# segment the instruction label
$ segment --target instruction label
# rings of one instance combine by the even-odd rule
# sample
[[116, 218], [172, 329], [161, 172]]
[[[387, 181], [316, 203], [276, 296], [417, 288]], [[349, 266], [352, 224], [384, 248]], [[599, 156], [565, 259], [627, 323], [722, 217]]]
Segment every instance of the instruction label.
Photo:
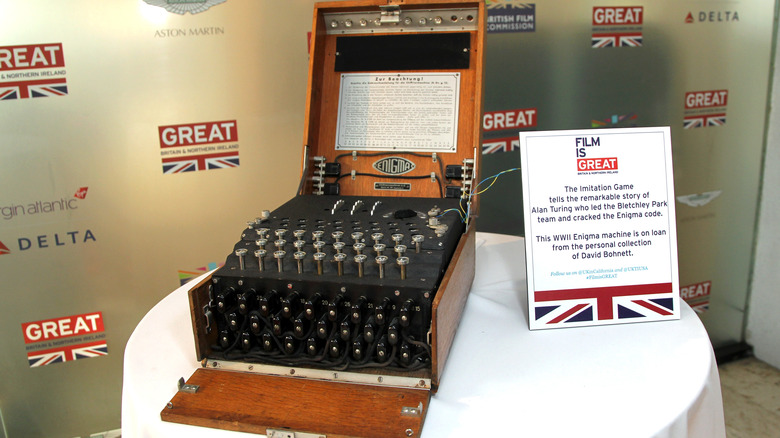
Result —
[[367, 73], [341, 74], [335, 150], [380, 151], [400, 150], [426, 152], [457, 152], [458, 115], [460, 88], [460, 72], [432, 73], [377, 74]]
[[520, 132], [522, 163], [526, 252], [530, 329], [536, 329], [637, 322], [679, 318], [679, 287], [670, 129], [666, 127], [566, 131]]

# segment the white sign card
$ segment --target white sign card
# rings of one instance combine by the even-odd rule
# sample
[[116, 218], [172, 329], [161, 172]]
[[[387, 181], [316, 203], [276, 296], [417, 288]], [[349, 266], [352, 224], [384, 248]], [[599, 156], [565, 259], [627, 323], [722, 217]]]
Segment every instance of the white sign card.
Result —
[[679, 284], [670, 127], [532, 132], [520, 132], [530, 329], [539, 329], [679, 319]]
[[353, 73], [341, 75], [335, 150], [376, 151], [457, 152], [458, 115], [460, 88], [460, 72], [431, 72], [427, 73]]

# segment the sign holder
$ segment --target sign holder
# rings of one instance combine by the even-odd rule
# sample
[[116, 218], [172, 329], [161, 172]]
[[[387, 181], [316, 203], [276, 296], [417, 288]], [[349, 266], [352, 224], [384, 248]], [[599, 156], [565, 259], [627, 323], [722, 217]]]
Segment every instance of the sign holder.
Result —
[[530, 330], [541, 329], [679, 319], [679, 285], [670, 127], [593, 130], [520, 132], [522, 169]]

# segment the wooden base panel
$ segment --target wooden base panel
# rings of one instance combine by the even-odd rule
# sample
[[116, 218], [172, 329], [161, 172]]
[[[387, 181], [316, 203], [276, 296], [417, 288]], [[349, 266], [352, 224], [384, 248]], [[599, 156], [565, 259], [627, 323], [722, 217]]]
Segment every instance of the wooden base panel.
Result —
[[278, 377], [203, 368], [196, 371], [186, 384], [200, 387], [195, 393], [179, 391], [161, 413], [163, 421], [252, 433], [266, 434], [268, 429], [279, 429], [320, 435], [328, 438], [339, 437], [350, 438], [419, 437], [430, 399], [429, 390], [351, 384], [289, 377]]

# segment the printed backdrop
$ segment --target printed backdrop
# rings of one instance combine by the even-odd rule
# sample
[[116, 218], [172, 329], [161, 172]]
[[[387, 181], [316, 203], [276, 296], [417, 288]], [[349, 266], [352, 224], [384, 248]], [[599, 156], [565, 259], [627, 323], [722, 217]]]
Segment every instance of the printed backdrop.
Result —
[[[119, 428], [123, 349], [133, 329], [150, 308], [184, 281], [223, 263], [245, 222], [293, 197], [299, 178], [312, 1], [199, 0], [33, 1], [0, 0], [0, 269], [5, 316], [1, 321], [0, 418], [9, 437], [82, 436]], [[699, 309], [716, 346], [740, 340], [756, 209], [772, 31], [773, 2], [693, 1], [615, 2], [553, 0], [536, 3], [490, 0], [482, 176], [521, 166], [517, 145], [518, 131], [667, 125], [672, 127], [682, 295]], [[486, 231], [520, 234], [522, 229], [520, 174], [516, 172], [503, 176], [483, 196], [478, 227]]]

